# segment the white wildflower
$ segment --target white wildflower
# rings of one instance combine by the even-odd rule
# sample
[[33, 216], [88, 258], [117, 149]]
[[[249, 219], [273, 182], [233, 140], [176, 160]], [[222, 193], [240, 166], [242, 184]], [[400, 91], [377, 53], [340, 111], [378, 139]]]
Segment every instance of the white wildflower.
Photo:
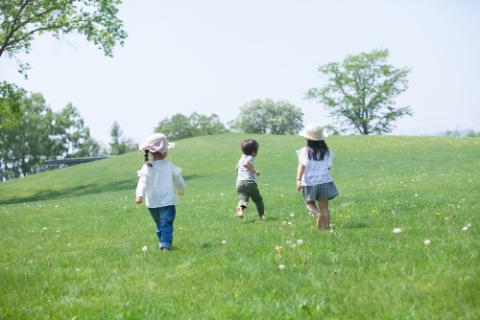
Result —
[[468, 228], [469, 228], [473, 225], [471, 223], [467, 223], [465, 226]]
[[291, 212], [290, 217], [294, 217], [295, 215], [296, 214], [292, 213]]
[[285, 265], [283, 264], [281, 264], [278, 266], [279, 270], [284, 270], [285, 269]]
[[424, 240], [424, 245], [428, 246], [429, 244], [430, 246], [431, 241], [429, 239], [425, 239], [427, 240]]
[[227, 243], [227, 241], [225, 240], [223, 240], [221, 241], [222, 245], [226, 245]]
[[392, 232], [396, 234], [401, 233], [401, 228], [397, 228], [399, 227], [395, 228], [394, 228]]
[[147, 246], [143, 246], [142, 249], [143, 252], [145, 252], [149, 249], [148, 248]]
[[467, 231], [469, 228], [466, 226], [462, 228], [463, 231]]
[[297, 241], [297, 245], [299, 245], [299, 246], [303, 244], [305, 242], [301, 239], [298, 239]]

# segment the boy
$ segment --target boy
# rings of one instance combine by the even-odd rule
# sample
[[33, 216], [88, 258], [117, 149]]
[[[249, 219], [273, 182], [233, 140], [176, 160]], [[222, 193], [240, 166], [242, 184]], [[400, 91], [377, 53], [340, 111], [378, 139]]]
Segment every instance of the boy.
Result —
[[236, 190], [239, 197], [239, 201], [236, 210], [236, 214], [238, 218], [242, 219], [244, 216], [243, 210], [248, 207], [249, 198], [251, 197], [256, 206], [260, 221], [263, 221], [264, 215], [264, 205], [262, 196], [260, 194], [256, 181], [256, 177], [261, 173], [254, 168], [254, 161], [258, 151], [259, 145], [256, 140], [248, 139], [241, 143], [241, 149], [243, 153], [236, 167], [237, 173]]

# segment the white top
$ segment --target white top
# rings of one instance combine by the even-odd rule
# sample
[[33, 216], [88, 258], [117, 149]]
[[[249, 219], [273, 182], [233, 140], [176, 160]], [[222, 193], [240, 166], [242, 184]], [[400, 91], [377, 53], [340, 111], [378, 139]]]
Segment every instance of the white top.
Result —
[[298, 162], [305, 166], [304, 173], [301, 180], [301, 186], [311, 186], [330, 182], [334, 181], [328, 170], [333, 166], [332, 161], [334, 155], [332, 151], [327, 152], [323, 160], [316, 161], [308, 158], [308, 147], [304, 147], [303, 149], [297, 150]]
[[253, 168], [254, 164], [254, 157], [251, 155], [247, 155], [243, 154], [237, 164], [237, 170], [238, 172], [237, 177], [237, 181], [255, 181], [255, 173], [248, 170], [243, 166], [246, 164], [250, 164]]
[[156, 160], [151, 162], [153, 167], [150, 167], [145, 164], [138, 173], [139, 179], [136, 190], [136, 196], [140, 196], [145, 197], [146, 206], [150, 208], [154, 208], [172, 205], [175, 205], [177, 201], [174, 190], [174, 186], [180, 193], [184, 191], [185, 184], [182, 176], [181, 175], [182, 170], [174, 165], [173, 163], [167, 160]]

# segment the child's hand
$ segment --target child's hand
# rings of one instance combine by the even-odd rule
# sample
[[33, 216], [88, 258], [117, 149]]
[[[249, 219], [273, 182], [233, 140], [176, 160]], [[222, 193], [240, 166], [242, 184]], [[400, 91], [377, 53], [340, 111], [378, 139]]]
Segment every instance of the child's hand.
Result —
[[181, 193], [179, 190], [178, 194], [179, 196], [183, 196], [184, 194], [183, 190]]
[[143, 197], [139, 196], [137, 196], [135, 201], [138, 205], [139, 204], [143, 202]]
[[301, 180], [297, 180], [296, 183], [296, 190], [299, 191], [301, 190]]

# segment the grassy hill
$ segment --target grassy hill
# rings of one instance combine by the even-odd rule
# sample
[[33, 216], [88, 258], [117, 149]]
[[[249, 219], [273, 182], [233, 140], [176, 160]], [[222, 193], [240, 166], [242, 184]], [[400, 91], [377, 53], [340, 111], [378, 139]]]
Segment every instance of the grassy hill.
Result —
[[[167, 157], [182, 168], [187, 185], [186, 194], [177, 207], [173, 250], [167, 253], [159, 251], [153, 223], [144, 205], [134, 205], [136, 171], [142, 166], [143, 156], [135, 153], [40, 174], [0, 184], [0, 319], [158, 319], [162, 318], [225, 319], [374, 318], [387, 319], [474, 319], [479, 317], [480, 263], [478, 239], [480, 220], [480, 138], [398, 137], [332, 137], [327, 143], [335, 153], [333, 175], [341, 195], [330, 203], [334, 232], [320, 232], [314, 228], [314, 221], [307, 215], [302, 198], [295, 190], [296, 150], [304, 146], [302, 137], [288, 136], [251, 135], [261, 143], [255, 166], [263, 173], [258, 180], [266, 207], [266, 222], [258, 225], [253, 204], [246, 212], [246, 219], [239, 221], [234, 216], [236, 201], [234, 167], [240, 155], [239, 143], [248, 136], [228, 134], [180, 140]], [[393, 228], [402, 228], [400, 233], [392, 233]]]

